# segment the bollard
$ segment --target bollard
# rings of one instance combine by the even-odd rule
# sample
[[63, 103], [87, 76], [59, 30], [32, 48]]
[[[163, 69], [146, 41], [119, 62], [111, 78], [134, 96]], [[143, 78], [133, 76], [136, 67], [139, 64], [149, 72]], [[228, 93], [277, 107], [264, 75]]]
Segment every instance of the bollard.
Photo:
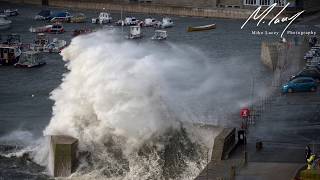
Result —
[[259, 151], [263, 148], [263, 144], [262, 141], [257, 141], [256, 144], [256, 150]]
[[71, 175], [74, 171], [76, 167], [77, 159], [77, 152], [78, 140], [72, 137], [68, 136], [64, 136], [60, 135], [61, 136], [51, 136], [50, 138], [50, 142], [49, 165], [51, 173], [54, 177], [66, 177]]
[[236, 170], [235, 166], [231, 166], [230, 172], [230, 176], [231, 178], [229, 179], [234, 180], [236, 175]]

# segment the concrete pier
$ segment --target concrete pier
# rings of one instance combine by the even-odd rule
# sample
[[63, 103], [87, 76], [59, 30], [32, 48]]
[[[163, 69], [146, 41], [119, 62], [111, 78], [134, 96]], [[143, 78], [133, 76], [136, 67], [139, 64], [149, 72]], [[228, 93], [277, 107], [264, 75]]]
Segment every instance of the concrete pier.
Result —
[[77, 154], [78, 140], [72, 137], [68, 136], [51, 136], [50, 139], [50, 155], [49, 153], [50, 159], [50, 163], [49, 167], [51, 172], [54, 177], [65, 177], [70, 176], [73, 171], [75, 170], [77, 162]]

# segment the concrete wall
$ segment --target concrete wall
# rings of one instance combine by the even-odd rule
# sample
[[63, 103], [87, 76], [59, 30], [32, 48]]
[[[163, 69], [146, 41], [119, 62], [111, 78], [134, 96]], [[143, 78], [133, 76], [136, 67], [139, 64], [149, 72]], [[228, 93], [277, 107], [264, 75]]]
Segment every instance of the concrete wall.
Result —
[[213, 148], [212, 153], [212, 160], [217, 161], [223, 160], [227, 155], [228, 152], [234, 147], [236, 138], [235, 133], [235, 128], [226, 128], [222, 130], [222, 131], [215, 139]]
[[198, 8], [184, 7], [168, 6], [152, 5], [148, 4], [148, 5], [141, 3], [140, 4], [136, 3], [131, 4], [109, 3], [97, 3], [86, 1], [86, 2], [71, 0], [49, 0], [49, 5], [52, 6], [72, 8], [87, 9], [96, 10], [100, 10], [104, 8], [108, 10], [115, 11], [120, 11], [121, 9], [126, 12], [136, 12], [154, 14], [161, 14], [174, 15], [187, 16], [210, 17], [232, 18], [237, 19], [247, 19], [251, 15], [252, 11], [243, 9], [216, 9]]
[[261, 59], [262, 63], [272, 70], [274, 71], [275, 70], [278, 63], [278, 58], [279, 54], [278, 50], [280, 46], [280, 44], [278, 43], [274, 43], [262, 42], [261, 47]]

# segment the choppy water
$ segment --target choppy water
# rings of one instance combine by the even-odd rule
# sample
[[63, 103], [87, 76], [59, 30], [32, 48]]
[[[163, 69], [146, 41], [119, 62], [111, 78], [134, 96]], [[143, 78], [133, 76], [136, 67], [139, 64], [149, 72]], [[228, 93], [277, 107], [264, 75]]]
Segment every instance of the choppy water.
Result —
[[[219, 80], [215, 81], [215, 90], [211, 92], [213, 96], [208, 96], [206, 102], [200, 102], [194, 101], [194, 105], [195, 112], [191, 113], [194, 119], [199, 119], [199, 121], [214, 124], [229, 124], [233, 121], [227, 122], [226, 115], [236, 112], [239, 107], [247, 102], [251, 94], [250, 88], [253, 76], [256, 82], [255, 87], [256, 93], [264, 93], [264, 87], [262, 84], [270, 79], [270, 73], [260, 64], [260, 44], [262, 40], [268, 40], [277, 39], [277, 37], [253, 36], [250, 29], [256, 24], [250, 23], [246, 29], [240, 30], [243, 20], [237, 20], [206, 18], [173, 17], [175, 24], [174, 28], [167, 29], [169, 36], [167, 43], [190, 46], [199, 50], [207, 58], [210, 65], [219, 67]], [[48, 54], [46, 57], [47, 65], [40, 68], [30, 69], [16, 69], [12, 67], [0, 67], [0, 143], [3, 144], [26, 146], [35, 142], [38, 138], [42, 136], [42, 132], [48, 124], [51, 118], [53, 102], [49, 99], [49, 95], [52, 90], [58, 87], [61, 82], [62, 74], [67, 71], [61, 56], [57, 54]], [[13, 22], [12, 28], [8, 30], [0, 32], [3, 38], [6, 34], [13, 33], [19, 33], [22, 37], [22, 41], [26, 43], [32, 41], [35, 35], [27, 31], [30, 26], [40, 26], [45, 24], [45, 22], [35, 21], [32, 19], [42, 8], [38, 6], [18, 5], [0, 3], [1, 9], [10, 8], [19, 8], [20, 15], [16, 17], [9, 17]], [[18, 169], [24, 169], [21, 174], [14, 175], [15, 179], [30, 177], [27, 173], [39, 174], [45, 170], [41, 167], [33, 168], [37, 171], [32, 171], [26, 167], [24, 159], [19, 165], [19, 160], [1, 157], [0, 162], [0, 177], [12, 176], [15, 171], [4, 166], [9, 161], [12, 165]], [[95, 28], [100, 26], [89, 23], [81, 24], [65, 24], [66, 33], [59, 35], [48, 35], [51, 37], [57, 37], [70, 41], [72, 37], [72, 29], [83, 27]], [[187, 33], [186, 30], [189, 25], [205, 25], [203, 24], [216, 23], [218, 29], [211, 31], [191, 33]], [[153, 33], [153, 28], [143, 29], [145, 37], [140, 43], [151, 40], [149, 40]], [[97, 15], [97, 12], [90, 11], [68, 10], [72, 13], [79, 12], [83, 12], [87, 15], [88, 19]], [[224, 86], [225, 77], [232, 80], [232, 86]], [[120, 19], [120, 12], [112, 12], [113, 19]], [[141, 19], [150, 15], [132, 14]], [[164, 49], [151, 49], [153, 45], [146, 51], [160, 51]], [[124, 28], [123, 36], [127, 33], [128, 29]], [[160, 15], [153, 15], [153, 17], [160, 19]], [[116, 27], [117, 31], [121, 32], [121, 28]], [[55, 10], [65, 10], [63, 9], [57, 9], [49, 8]], [[229, 87], [233, 89], [224, 89]]]

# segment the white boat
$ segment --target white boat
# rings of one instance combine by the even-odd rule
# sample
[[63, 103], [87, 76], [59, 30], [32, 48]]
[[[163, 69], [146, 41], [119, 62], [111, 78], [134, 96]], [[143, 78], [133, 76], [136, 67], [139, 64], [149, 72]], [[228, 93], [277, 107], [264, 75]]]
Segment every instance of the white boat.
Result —
[[144, 26], [147, 27], [155, 26], [157, 23], [157, 21], [153, 18], [146, 18], [144, 21]]
[[52, 27], [52, 25], [45, 25], [47, 26], [35, 27], [31, 27], [30, 26], [29, 31], [33, 33], [38, 33], [49, 32], [49, 31]]
[[99, 24], [97, 23], [102, 24], [111, 23], [112, 19], [111, 14], [106, 12], [102, 12], [98, 15], [100, 16], [96, 18], [92, 18], [92, 23], [95, 24]]
[[54, 14], [49, 18], [51, 18], [50, 21], [53, 22], [69, 22], [72, 17], [70, 13], [68, 12], [61, 12]]
[[160, 28], [167, 28], [175, 26], [174, 25], [174, 24], [171, 18], [167, 17], [164, 17], [166, 18], [163, 18], [161, 23], [159, 27]]
[[45, 60], [44, 59], [40, 57], [40, 53], [35, 51], [26, 51], [28, 52], [23, 52], [18, 62], [13, 65], [16, 67], [29, 68], [38, 67], [46, 64]]
[[64, 28], [62, 24], [58, 23], [55, 24], [54, 24], [49, 28], [48, 32], [51, 33], [63, 33], [64, 32]]
[[18, 63], [19, 58], [21, 54], [21, 51], [19, 47], [15, 46], [11, 46], [3, 44], [1, 45], [0, 46], [0, 65], [14, 65], [17, 61]]
[[7, 19], [8, 18], [4, 15], [0, 15], [0, 30], [4, 30], [10, 28], [12, 21]]
[[130, 26], [133, 25], [137, 25], [139, 22], [139, 20], [134, 17], [126, 17], [124, 21], [124, 25]]
[[65, 40], [60, 40], [56, 38], [54, 38], [52, 42], [47, 45], [44, 49], [44, 52], [55, 53], [60, 53], [63, 48], [66, 47], [67, 43]]
[[33, 18], [36, 20], [45, 20], [49, 19], [51, 15], [51, 11], [49, 10], [42, 10]]
[[35, 41], [34, 39], [34, 44], [31, 44], [30, 49], [34, 51], [40, 51], [40, 52], [44, 51], [45, 47], [49, 44], [49, 38], [43, 33], [38, 33], [36, 36]]
[[128, 36], [126, 37], [129, 39], [135, 39], [142, 38], [141, 27], [139, 26], [130, 26], [130, 31]]
[[150, 39], [155, 40], [165, 40], [166, 39], [168, 35], [167, 36], [167, 31], [161, 30], [155, 30], [155, 32], [154, 36]]
[[20, 13], [18, 13], [18, 9], [7, 9], [3, 11], [4, 15], [9, 16], [16, 16]]

